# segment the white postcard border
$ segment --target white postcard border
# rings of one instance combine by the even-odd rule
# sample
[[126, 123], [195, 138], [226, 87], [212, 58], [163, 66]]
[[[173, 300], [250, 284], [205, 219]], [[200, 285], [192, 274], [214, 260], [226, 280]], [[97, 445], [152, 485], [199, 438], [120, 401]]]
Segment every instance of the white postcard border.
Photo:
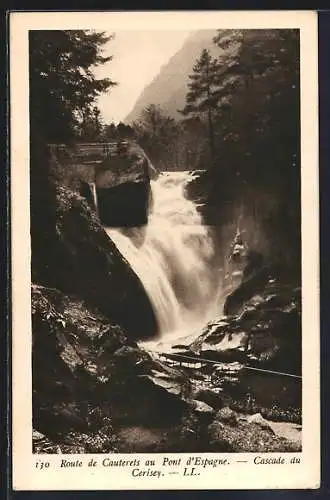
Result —
[[[11, 202], [12, 268], [12, 362], [13, 400], [12, 417], [13, 488], [19, 490], [81, 490], [180, 489], [258, 489], [279, 488], [283, 489], [318, 488], [320, 483], [320, 384], [319, 361], [319, 250], [318, 185], [318, 79], [317, 56], [317, 13], [310, 11], [225, 11], [168, 12], [16, 12], [10, 14], [10, 104], [11, 126]], [[80, 456], [32, 455], [32, 407], [30, 267], [29, 174], [29, 128], [28, 77], [28, 31], [32, 29], [70, 29], [131, 30], [179, 30], [186, 29], [249, 28], [299, 28], [301, 39], [301, 133], [302, 155], [302, 263], [303, 339], [303, 452], [296, 454], [212, 454], [193, 454], [212, 458], [227, 457], [232, 464], [217, 468], [206, 468], [201, 476], [185, 478], [181, 475], [163, 476], [157, 479], [150, 477], [133, 477], [130, 468], [100, 466], [89, 469], [88, 464], [91, 458], [101, 462], [106, 457], [129, 460], [140, 457], [142, 462], [150, 458], [162, 463], [163, 455], [84, 455]], [[300, 464], [273, 465], [257, 465], [253, 463], [256, 456], [281, 456], [285, 456], [289, 463], [291, 456], [300, 456]], [[60, 467], [61, 458], [84, 461], [84, 467], [68, 468]], [[51, 464], [41, 471], [36, 465], [38, 459]], [[192, 454], [180, 454], [183, 464]], [[241, 465], [236, 460], [249, 460]], [[177, 453], [170, 456], [177, 459]]]

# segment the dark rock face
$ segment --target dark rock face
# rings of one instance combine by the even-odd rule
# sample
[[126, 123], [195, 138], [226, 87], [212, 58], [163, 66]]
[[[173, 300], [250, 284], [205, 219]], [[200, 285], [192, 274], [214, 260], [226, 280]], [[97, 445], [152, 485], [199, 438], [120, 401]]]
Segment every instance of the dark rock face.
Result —
[[271, 275], [271, 272], [269, 268], [264, 268], [257, 273], [245, 280], [227, 297], [224, 306], [224, 315], [232, 315], [238, 313], [242, 308], [247, 301], [258, 293], [263, 291]]
[[261, 273], [243, 283], [228, 297], [226, 312], [232, 314], [210, 323], [193, 343], [190, 348], [207, 358], [227, 362], [252, 362], [261, 367], [265, 367], [292, 372], [299, 374], [301, 370], [301, 305], [299, 292], [275, 279], [271, 279], [265, 269]]
[[101, 225], [96, 215], [79, 195], [62, 186], [54, 185], [54, 220], [37, 216], [33, 221], [34, 233], [32, 255], [32, 272], [34, 281], [43, 285], [57, 288], [67, 294], [72, 294], [87, 301], [92, 305], [97, 307], [107, 316], [122, 326], [131, 337], [145, 338], [153, 336], [157, 330], [157, 323], [151, 304], [139, 279], [108, 236]]
[[109, 227], [138, 227], [148, 224], [149, 201], [151, 194], [149, 182], [140, 181], [142, 182], [127, 182], [111, 188], [97, 188], [98, 212], [102, 224]]
[[[138, 348], [136, 344], [127, 337], [119, 326], [110, 322], [95, 309], [87, 308], [85, 303], [66, 296], [57, 290], [33, 285], [32, 290], [33, 353], [33, 426], [36, 431], [36, 443], [40, 438], [39, 432], [58, 445], [63, 452], [109, 452], [117, 450], [118, 432], [125, 426], [169, 427], [179, 425], [187, 406], [179, 391], [170, 390], [172, 386], [183, 387], [188, 383], [180, 373], [152, 360], [147, 353]], [[167, 384], [157, 383], [163, 379]]]
[[[213, 385], [231, 396], [233, 400], [240, 402], [241, 409], [258, 411], [258, 405], [269, 410], [273, 415], [291, 413], [294, 419], [296, 412], [301, 406], [301, 336], [301, 302], [299, 290], [274, 279], [269, 280], [265, 283], [267, 274], [263, 273], [244, 283], [230, 297], [232, 301], [231, 306], [236, 313], [208, 324], [201, 335], [188, 347], [203, 358], [221, 362], [214, 369], [212, 375]], [[274, 371], [288, 374], [279, 376]]]
[[237, 425], [237, 414], [231, 409], [227, 407], [224, 407], [217, 413], [215, 421], [219, 421], [233, 426]]
[[194, 396], [196, 400], [206, 403], [206, 404], [215, 409], [220, 409], [223, 405], [223, 401], [220, 395], [209, 389], [199, 389]]
[[97, 210], [91, 185], [89, 183], [84, 181], [80, 181], [79, 184], [77, 191], [81, 197], [83, 197], [87, 202], [89, 206], [93, 211]]
[[[141, 147], [132, 141], [119, 141], [121, 142], [98, 143], [80, 143], [71, 148], [61, 145], [54, 145], [49, 148], [51, 156], [49, 163], [53, 177], [61, 184], [66, 186], [82, 195], [95, 211], [95, 194], [98, 199], [98, 209], [100, 218], [103, 225], [113, 227], [134, 227], [146, 224], [151, 207], [152, 199], [150, 185], [150, 180], [157, 177], [158, 173]], [[91, 186], [96, 187], [96, 194], [91, 191]]]
[[155, 172], [147, 157], [139, 150], [129, 148], [123, 151], [115, 158], [108, 158], [97, 170], [95, 178], [99, 216], [103, 225], [111, 227], [137, 227], [147, 224], [148, 220], [148, 214], [152, 200], [151, 199], [150, 179], [155, 177]]

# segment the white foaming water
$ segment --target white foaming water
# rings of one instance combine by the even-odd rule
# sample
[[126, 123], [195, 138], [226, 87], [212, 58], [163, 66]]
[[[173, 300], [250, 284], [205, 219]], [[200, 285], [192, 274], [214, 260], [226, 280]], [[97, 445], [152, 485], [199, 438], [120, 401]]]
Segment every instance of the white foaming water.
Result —
[[219, 280], [212, 266], [214, 251], [212, 238], [207, 227], [203, 225], [195, 204], [184, 197], [184, 187], [194, 174], [189, 172], [168, 172], [160, 174], [157, 180], [151, 182], [153, 198], [153, 207], [146, 227], [126, 230], [106, 228], [107, 232], [140, 279], [153, 306], [159, 325], [161, 340], [166, 343], [194, 333], [198, 333], [200, 328], [216, 314], [218, 308], [220, 291]]

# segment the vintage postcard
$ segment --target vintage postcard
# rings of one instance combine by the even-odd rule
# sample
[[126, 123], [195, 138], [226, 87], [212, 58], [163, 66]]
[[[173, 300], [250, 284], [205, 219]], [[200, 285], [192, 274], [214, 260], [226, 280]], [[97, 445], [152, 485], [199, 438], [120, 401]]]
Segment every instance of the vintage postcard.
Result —
[[11, 214], [12, 242], [12, 444], [13, 486], [14, 490], [317, 489], [320, 484], [318, 127], [317, 14], [311, 11], [197, 12], [17, 12], [10, 15]]

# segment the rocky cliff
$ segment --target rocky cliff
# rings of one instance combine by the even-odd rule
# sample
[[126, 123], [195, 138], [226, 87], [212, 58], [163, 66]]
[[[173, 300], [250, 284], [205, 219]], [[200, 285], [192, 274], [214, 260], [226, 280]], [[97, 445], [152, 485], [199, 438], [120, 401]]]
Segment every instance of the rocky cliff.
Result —
[[118, 227], [135, 227], [147, 224], [152, 199], [150, 185], [150, 179], [156, 178], [158, 173], [141, 147], [132, 141], [119, 141], [121, 142], [97, 143], [81, 143], [69, 148], [63, 145], [50, 145], [52, 174], [60, 183], [81, 194], [95, 210], [95, 202], [97, 202], [98, 215], [103, 226]]
[[125, 144], [123, 148], [116, 157], [109, 157], [100, 165], [95, 174], [95, 182], [98, 207], [98, 215], [103, 225], [113, 227], [139, 227], [147, 224], [148, 220], [148, 216], [152, 202], [152, 196], [150, 184], [150, 179], [158, 175], [143, 152], [134, 147]]
[[139, 279], [104, 230], [97, 216], [84, 199], [76, 193], [61, 185], [54, 183], [53, 220], [48, 217], [44, 218], [42, 208], [33, 217], [33, 234], [32, 271], [33, 281], [48, 287], [54, 287], [66, 294], [74, 295], [85, 300], [97, 307], [106, 315], [123, 326], [132, 337], [145, 338], [152, 336], [157, 332], [157, 322], [149, 300]]

